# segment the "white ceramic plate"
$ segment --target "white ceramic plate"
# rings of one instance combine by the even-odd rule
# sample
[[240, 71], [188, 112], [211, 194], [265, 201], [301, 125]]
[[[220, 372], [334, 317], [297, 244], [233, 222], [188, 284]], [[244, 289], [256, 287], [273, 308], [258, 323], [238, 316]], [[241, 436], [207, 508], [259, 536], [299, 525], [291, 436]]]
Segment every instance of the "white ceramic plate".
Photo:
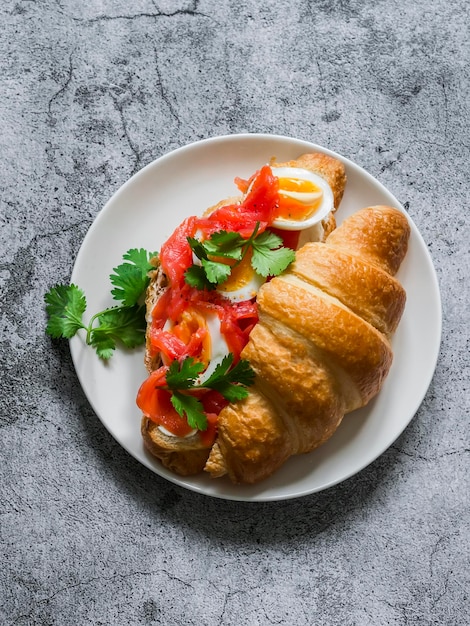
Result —
[[[347, 416], [333, 437], [319, 449], [309, 454], [292, 458], [272, 477], [254, 486], [234, 486], [226, 479], [215, 480], [205, 475], [181, 479], [164, 468], [144, 450], [140, 433], [140, 413], [135, 404], [136, 393], [146, 374], [143, 364], [143, 349], [132, 352], [118, 350], [107, 364], [98, 359], [94, 351], [85, 345], [83, 335], [71, 339], [71, 353], [79, 380], [88, 399], [99, 418], [116, 440], [134, 457], [157, 474], [187, 489], [219, 498], [248, 501], [282, 500], [302, 496], [325, 489], [350, 477], [372, 462], [390, 446], [410, 422], [424, 398], [435, 369], [441, 337], [441, 306], [437, 279], [427, 248], [415, 225], [411, 223], [412, 231], [409, 250], [398, 276], [408, 292], [406, 309], [398, 330], [393, 339], [394, 361], [389, 375], [378, 397], [365, 408]], [[280, 136], [247, 134], [213, 138], [195, 143], [162, 156], [139, 172], [118, 190], [98, 215], [87, 234], [77, 257], [71, 280], [86, 292], [89, 315], [113, 304], [110, 292], [109, 274], [129, 248], [140, 247], [156, 251], [178, 224], [189, 215], [199, 215], [208, 207], [235, 193], [234, 176], [247, 177], [273, 156], [286, 161], [308, 151], [321, 151], [341, 159], [345, 163], [348, 179], [347, 187], [337, 218], [338, 223], [358, 209], [375, 204], [386, 204], [402, 208], [396, 198], [371, 176], [352, 162], [315, 144]]]

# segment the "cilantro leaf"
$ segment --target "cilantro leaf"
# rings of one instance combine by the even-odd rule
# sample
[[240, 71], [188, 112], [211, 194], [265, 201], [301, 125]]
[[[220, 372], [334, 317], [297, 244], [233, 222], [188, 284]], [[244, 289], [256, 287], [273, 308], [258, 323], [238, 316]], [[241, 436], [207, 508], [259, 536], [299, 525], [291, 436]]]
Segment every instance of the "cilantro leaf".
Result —
[[238, 233], [221, 231], [213, 234], [208, 240], [202, 242], [189, 236], [187, 240], [193, 252], [200, 261], [200, 265], [194, 264], [186, 271], [185, 276], [186, 283], [199, 289], [207, 289], [212, 290], [219, 284], [223, 283], [231, 275], [231, 266], [227, 263], [216, 260], [209, 257], [224, 257], [232, 259], [240, 259], [242, 255], [242, 248], [245, 242]]
[[200, 289], [214, 289], [216, 285], [226, 280], [231, 272], [231, 267], [227, 264], [212, 260], [208, 257], [208, 253], [206, 249], [206, 242], [201, 242], [194, 238], [188, 236], [187, 240], [192, 250], [201, 262], [201, 265], [194, 264], [185, 272], [185, 279], [186, 283]]
[[[284, 271], [295, 258], [295, 252], [289, 248], [282, 247], [282, 238], [269, 231], [265, 231], [260, 235], [258, 235], [260, 224], [258, 221], [250, 237], [246, 240], [237, 232], [220, 231], [212, 234], [210, 238], [201, 242], [194, 238], [188, 237], [188, 242], [193, 252], [197, 256], [201, 263], [200, 265], [193, 264], [185, 274], [185, 281], [191, 286], [201, 289], [214, 289], [216, 285], [221, 284], [227, 280], [233, 270], [243, 259], [248, 251], [252, 249], [251, 265], [257, 274], [263, 277], [274, 276]], [[229, 259], [235, 261], [235, 265], [227, 263], [222, 259]]]
[[231, 267], [227, 264], [209, 260], [202, 259], [201, 263], [208, 281], [212, 284], [216, 285], [222, 283], [230, 276], [231, 272]]
[[219, 363], [210, 377], [203, 382], [204, 386], [215, 390], [222, 394], [230, 403], [244, 398], [249, 394], [245, 387], [253, 384], [255, 375], [248, 361], [243, 359], [238, 362], [232, 369], [233, 355], [231, 352]]
[[194, 253], [200, 260], [208, 258], [205, 248], [204, 244], [197, 239], [192, 237], [186, 237], [191, 249]]
[[181, 390], [201, 389], [206, 388], [217, 390], [226, 399], [231, 403], [247, 397], [248, 391], [244, 385], [251, 385], [254, 380], [254, 372], [246, 360], [239, 361], [236, 366], [231, 369], [234, 354], [230, 353], [218, 365], [210, 377], [200, 384], [196, 384], [197, 377], [205, 367], [201, 364], [196, 362], [189, 356], [181, 363], [175, 361], [171, 364], [166, 375], [167, 387], [172, 390], [171, 401], [173, 406], [181, 417], [185, 416], [190, 427], [204, 431], [207, 427], [207, 420], [202, 403], [196, 396], [182, 393]]
[[203, 430], [207, 429], [207, 421], [202, 403], [196, 396], [181, 392], [186, 391], [205, 389], [217, 390], [229, 403], [245, 398], [248, 394], [246, 387], [253, 383], [255, 374], [247, 360], [241, 360], [232, 368], [234, 356], [230, 352], [216, 367], [214, 371], [207, 380], [198, 383], [198, 378], [204, 369], [204, 365], [196, 361], [191, 357], [186, 357], [182, 362], [174, 361], [170, 365], [166, 374], [166, 388], [172, 391], [171, 401], [175, 409], [181, 417], [186, 416], [189, 426]]
[[267, 246], [271, 249], [273, 249], [281, 247], [283, 242], [281, 237], [270, 231], [266, 230], [260, 235], [256, 238], [254, 245], [263, 246]]
[[226, 382], [221, 382], [216, 385], [213, 385], [211, 388], [219, 392], [224, 398], [230, 402], [235, 402], [243, 399], [247, 397], [249, 392], [244, 386], [237, 385]]
[[98, 356], [105, 361], [109, 359], [113, 354], [116, 347], [116, 342], [112, 335], [108, 335], [105, 329], [101, 329], [97, 328], [92, 331], [89, 344], [94, 347], [96, 351]]
[[131, 307], [118, 307], [109, 309], [99, 314], [97, 318], [99, 323], [98, 327], [92, 331], [92, 335], [98, 331], [114, 337], [123, 343], [127, 348], [133, 348], [143, 344], [145, 340], [146, 323], [144, 306], [135, 305]]
[[255, 377], [255, 373], [250, 364], [248, 360], [242, 358], [227, 374], [228, 379], [232, 383], [238, 383], [245, 386], [251, 386], [254, 382]]
[[277, 275], [283, 272], [295, 259], [295, 253], [292, 249], [281, 247], [282, 241], [278, 236], [270, 232], [266, 231], [252, 241], [253, 253], [251, 263], [256, 272], [264, 277]]
[[122, 301], [124, 306], [132, 306], [136, 304], [147, 287], [149, 281], [148, 272], [155, 267], [149, 262], [152, 257], [156, 256], [155, 252], [148, 252], [142, 249], [131, 249], [122, 257], [126, 261], [113, 269], [114, 274], [109, 275], [111, 282], [115, 287], [111, 292], [115, 300]]
[[180, 363], [176, 360], [172, 362], [166, 375], [166, 381], [169, 389], [180, 389], [178, 390], [188, 389], [192, 387], [200, 373], [204, 370], [204, 365], [201, 363], [196, 361], [191, 357], [187, 357]]
[[195, 396], [184, 394], [178, 391], [173, 391], [171, 397], [171, 402], [178, 414], [182, 417], [186, 416], [189, 427], [201, 430], [207, 430], [207, 418], [201, 403]]
[[216, 284], [210, 282], [207, 277], [206, 273], [203, 267], [199, 265], [194, 264], [188, 268], [184, 275], [185, 281], [188, 285], [196, 288], [200, 290], [213, 290], [216, 288]]
[[127, 261], [113, 270], [117, 273], [110, 276], [111, 280], [117, 287], [112, 293], [118, 300], [122, 298], [123, 304], [105, 310], [95, 314], [87, 326], [82, 320], [86, 307], [86, 301], [83, 291], [75, 285], [57, 285], [49, 290], [44, 297], [48, 319], [45, 332], [53, 338], [71, 338], [81, 329], [86, 330], [86, 343], [95, 348], [99, 357], [105, 360], [110, 358], [118, 342], [128, 348], [134, 348], [145, 343], [146, 320], [145, 315], [145, 307], [138, 304], [149, 283], [148, 272], [154, 267], [149, 261], [157, 254], [147, 252], [143, 249], [131, 249], [122, 258]]
[[69, 285], [57, 285], [49, 290], [49, 292], [45, 294], [46, 312], [49, 318], [46, 328], [47, 334], [54, 338], [71, 338], [81, 328], [86, 328], [82, 321], [82, 316], [86, 309], [86, 299], [82, 291], [75, 284]]
[[218, 231], [220, 232], [213, 233], [211, 237], [202, 244], [207, 255], [229, 258], [237, 260], [241, 259], [243, 252], [243, 246], [247, 243], [245, 239], [243, 239], [239, 233], [230, 231]]

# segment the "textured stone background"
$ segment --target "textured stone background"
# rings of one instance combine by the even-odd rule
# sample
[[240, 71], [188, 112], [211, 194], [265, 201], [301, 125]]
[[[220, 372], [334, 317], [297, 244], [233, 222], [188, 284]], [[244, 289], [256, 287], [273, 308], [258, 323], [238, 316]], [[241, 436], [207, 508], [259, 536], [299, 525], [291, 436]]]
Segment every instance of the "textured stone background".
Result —
[[[0, 45], [1, 339], [1, 523], [0, 622], [7, 625], [118, 624], [216, 625], [313, 624], [378, 625], [468, 624], [470, 610], [468, 436], [469, 393], [468, 312], [469, 61], [467, 3], [463, 0], [410, 1], [322, 0], [259, 1], [113, 0], [2, 0]], [[105, 201], [138, 169], [169, 150], [203, 137], [244, 131], [282, 133], [322, 144], [361, 164], [403, 202], [429, 246], [440, 281], [444, 322], [441, 354], [431, 387], [414, 420], [392, 447], [361, 474], [326, 492], [287, 502], [250, 504], [214, 500], [177, 488], [140, 466], [106, 433], [78, 387], [67, 345], [53, 345], [44, 334], [43, 292], [54, 283], [68, 281], [82, 238]]]

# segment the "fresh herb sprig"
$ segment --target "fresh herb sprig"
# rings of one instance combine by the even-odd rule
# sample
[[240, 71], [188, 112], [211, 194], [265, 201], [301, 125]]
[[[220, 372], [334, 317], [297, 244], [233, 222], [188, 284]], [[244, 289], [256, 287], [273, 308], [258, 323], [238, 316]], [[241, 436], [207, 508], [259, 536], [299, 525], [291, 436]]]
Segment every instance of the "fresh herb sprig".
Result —
[[[250, 249], [252, 250], [251, 265], [256, 273], [264, 277], [275, 276], [284, 271], [295, 258], [295, 252], [291, 249], [282, 246], [282, 239], [268, 230], [258, 235], [260, 225], [258, 221], [249, 239], [244, 239], [240, 234], [235, 232], [219, 231], [203, 242], [188, 236], [188, 242], [196, 257], [200, 260], [200, 264], [194, 264], [185, 272], [185, 281], [191, 286], [201, 289], [213, 290], [230, 276], [232, 269], [241, 263]], [[236, 262], [230, 264], [230, 260]]]
[[242, 359], [232, 368], [234, 356], [230, 352], [216, 367], [213, 373], [205, 380], [198, 382], [201, 373], [204, 369], [204, 365], [196, 361], [191, 357], [187, 357], [181, 362], [173, 361], [166, 374], [166, 384], [165, 388], [171, 391], [171, 401], [174, 408], [181, 417], [185, 416], [190, 427], [204, 431], [207, 427], [207, 418], [202, 404], [198, 397], [184, 392], [194, 390], [210, 389], [218, 391], [228, 402], [235, 402], [248, 396], [247, 386], [253, 385], [255, 374], [248, 361]]
[[94, 314], [87, 325], [83, 319], [87, 304], [84, 292], [76, 284], [66, 285], [60, 284], [53, 287], [45, 294], [46, 311], [48, 318], [46, 333], [54, 338], [71, 338], [81, 329], [86, 332], [86, 343], [94, 348], [101, 359], [107, 360], [111, 357], [119, 342], [129, 349], [144, 344], [146, 327], [145, 306], [140, 302], [149, 282], [148, 272], [154, 267], [149, 261], [157, 254], [143, 249], [130, 249], [123, 257], [124, 262], [115, 268], [110, 276], [110, 280], [114, 288], [111, 292], [114, 299], [122, 303]]
[[116, 287], [110, 292], [115, 300], [122, 301], [122, 305], [131, 307], [139, 302], [149, 283], [149, 279], [148, 272], [155, 267], [149, 262], [152, 258], [157, 256], [156, 252], [150, 253], [142, 248], [139, 249], [132, 249], [123, 255], [124, 262], [112, 270], [114, 273], [110, 275], [110, 281]]

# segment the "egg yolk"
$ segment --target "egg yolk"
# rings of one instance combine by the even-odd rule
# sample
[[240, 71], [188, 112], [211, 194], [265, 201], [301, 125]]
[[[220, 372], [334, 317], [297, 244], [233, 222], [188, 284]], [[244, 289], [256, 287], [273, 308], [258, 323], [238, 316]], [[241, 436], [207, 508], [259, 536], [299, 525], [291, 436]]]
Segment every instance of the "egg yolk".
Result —
[[316, 186], [312, 181], [293, 178], [279, 178], [279, 184], [280, 192], [285, 191], [293, 191], [303, 193], [308, 193], [320, 191], [319, 187]]
[[194, 356], [195, 360], [202, 363], [207, 367], [211, 359], [212, 354], [211, 335], [209, 331], [205, 317], [194, 308], [187, 308], [181, 315], [179, 320], [173, 326], [171, 332], [184, 343], [188, 346], [192, 347], [197, 350], [198, 354]]
[[301, 221], [307, 219], [312, 216], [319, 207], [322, 201], [323, 191], [316, 185], [312, 181], [295, 178], [279, 177], [279, 196], [280, 200], [278, 209], [276, 213], [276, 217], [285, 219]]
[[[248, 285], [253, 279], [255, 272], [251, 265], [252, 253], [250, 249], [245, 255], [241, 262], [233, 266], [230, 276], [222, 284], [217, 287], [220, 292], [231, 292], [236, 291]], [[252, 298], [256, 296], [256, 288], [254, 286]]]

